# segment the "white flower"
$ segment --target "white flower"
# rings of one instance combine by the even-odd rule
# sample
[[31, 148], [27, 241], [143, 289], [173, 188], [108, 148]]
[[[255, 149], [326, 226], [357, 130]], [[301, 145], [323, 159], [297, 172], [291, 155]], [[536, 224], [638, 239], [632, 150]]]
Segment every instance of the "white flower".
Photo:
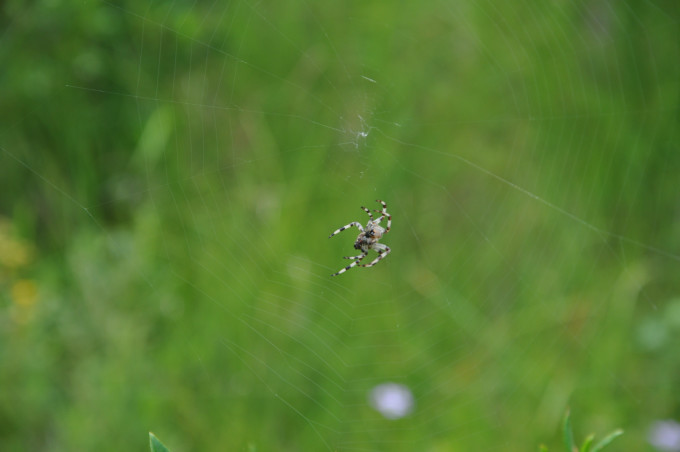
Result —
[[369, 392], [369, 404], [388, 419], [399, 419], [411, 413], [414, 405], [414, 398], [410, 390], [405, 385], [389, 382], [378, 385]]

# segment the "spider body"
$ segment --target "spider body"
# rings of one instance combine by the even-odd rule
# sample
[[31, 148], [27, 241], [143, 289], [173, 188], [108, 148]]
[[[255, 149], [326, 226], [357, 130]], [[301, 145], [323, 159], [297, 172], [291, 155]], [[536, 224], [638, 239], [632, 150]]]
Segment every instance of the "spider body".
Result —
[[[331, 276], [335, 276], [341, 274], [355, 266], [371, 267], [388, 255], [391, 250], [388, 246], [378, 242], [391, 229], [391, 215], [387, 213], [385, 201], [377, 200], [382, 206], [382, 210], [373, 210], [382, 215], [375, 220], [370, 210], [362, 206], [361, 208], [368, 214], [370, 219], [365, 228], [358, 222], [352, 222], [338, 229], [331, 234], [329, 238], [339, 233], [352, 226], [357, 227], [360, 231], [354, 244], [354, 248], [361, 251], [361, 254], [356, 256], [345, 256], [344, 259], [353, 259], [354, 262]], [[370, 250], [374, 250], [378, 253], [378, 257], [368, 264], [359, 265], [362, 259], [365, 258]], [[384, 229], [379, 223], [387, 217], [387, 224]]]
[[358, 236], [354, 244], [354, 248], [366, 252], [374, 247], [377, 242], [385, 234], [385, 229], [380, 226], [377, 222], [373, 221], [369, 221], [367, 225], [364, 229]]

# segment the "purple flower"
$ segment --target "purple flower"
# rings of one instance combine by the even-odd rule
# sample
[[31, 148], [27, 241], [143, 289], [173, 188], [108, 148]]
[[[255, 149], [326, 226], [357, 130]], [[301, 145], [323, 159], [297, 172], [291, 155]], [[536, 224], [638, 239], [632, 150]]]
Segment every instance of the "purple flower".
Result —
[[369, 401], [370, 405], [388, 419], [398, 419], [410, 414], [413, 409], [414, 403], [414, 398], [409, 388], [401, 384], [388, 382], [379, 385], [373, 388], [369, 395]]
[[680, 423], [672, 420], [655, 421], [650, 428], [648, 435], [648, 439], [649, 443], [658, 449], [665, 452], [675, 452], [680, 451]]

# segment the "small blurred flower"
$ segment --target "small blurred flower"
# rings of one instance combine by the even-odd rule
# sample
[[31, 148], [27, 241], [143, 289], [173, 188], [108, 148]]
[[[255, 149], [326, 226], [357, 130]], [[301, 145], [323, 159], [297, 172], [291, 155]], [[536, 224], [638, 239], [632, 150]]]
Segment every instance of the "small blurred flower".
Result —
[[648, 440], [651, 445], [665, 452], [675, 452], [680, 451], [680, 423], [673, 420], [654, 421], [648, 433]]
[[13, 300], [16, 305], [24, 309], [30, 309], [35, 303], [37, 299], [37, 287], [33, 280], [25, 279], [20, 279], [13, 284], [11, 291]]
[[4, 267], [12, 270], [26, 266], [31, 261], [33, 253], [32, 248], [28, 243], [12, 235], [10, 223], [5, 219], [0, 217], [0, 267]]
[[398, 419], [410, 414], [414, 406], [414, 398], [410, 390], [405, 385], [394, 383], [384, 383], [373, 388], [369, 394], [369, 402], [373, 408], [380, 412], [385, 418], [392, 419]]
[[34, 309], [37, 299], [37, 286], [33, 280], [24, 279], [20, 279], [13, 284], [11, 290], [12, 301], [14, 305], [11, 311], [12, 317], [15, 323], [22, 324], [27, 324], [33, 317]]

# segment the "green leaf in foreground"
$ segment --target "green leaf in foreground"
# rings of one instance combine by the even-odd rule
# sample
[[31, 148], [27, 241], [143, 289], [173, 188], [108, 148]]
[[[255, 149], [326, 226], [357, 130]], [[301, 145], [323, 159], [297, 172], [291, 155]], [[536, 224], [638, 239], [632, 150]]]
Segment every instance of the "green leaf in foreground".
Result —
[[[592, 445], [594, 440], [594, 433], [586, 437], [580, 449], [577, 449], [575, 446], [569, 411], [567, 411], [562, 423], [563, 440], [567, 452], [599, 452], [613, 441], [617, 437], [623, 434], [623, 430], [619, 429], [615, 430], [600, 441], [594, 446]], [[539, 448], [539, 452], [547, 452], [548, 450], [546, 446], [542, 445]]]
[[619, 429], [618, 429], [608, 435], [596, 444], [592, 450], [592, 452], [598, 452], [600, 451], [617, 437], [623, 434], [623, 430]]
[[563, 436], [566, 452], [574, 452], [575, 447], [574, 446], [574, 442], [572, 430], [570, 420], [570, 411], [568, 410], [565, 415], [563, 422]]
[[151, 452], [170, 452], [169, 450], [153, 433], [149, 432], [150, 444], [150, 448]]
[[591, 452], [592, 443], [593, 443], [595, 436], [594, 434], [589, 434], [584, 441], [583, 445], [581, 447], [579, 452]]

